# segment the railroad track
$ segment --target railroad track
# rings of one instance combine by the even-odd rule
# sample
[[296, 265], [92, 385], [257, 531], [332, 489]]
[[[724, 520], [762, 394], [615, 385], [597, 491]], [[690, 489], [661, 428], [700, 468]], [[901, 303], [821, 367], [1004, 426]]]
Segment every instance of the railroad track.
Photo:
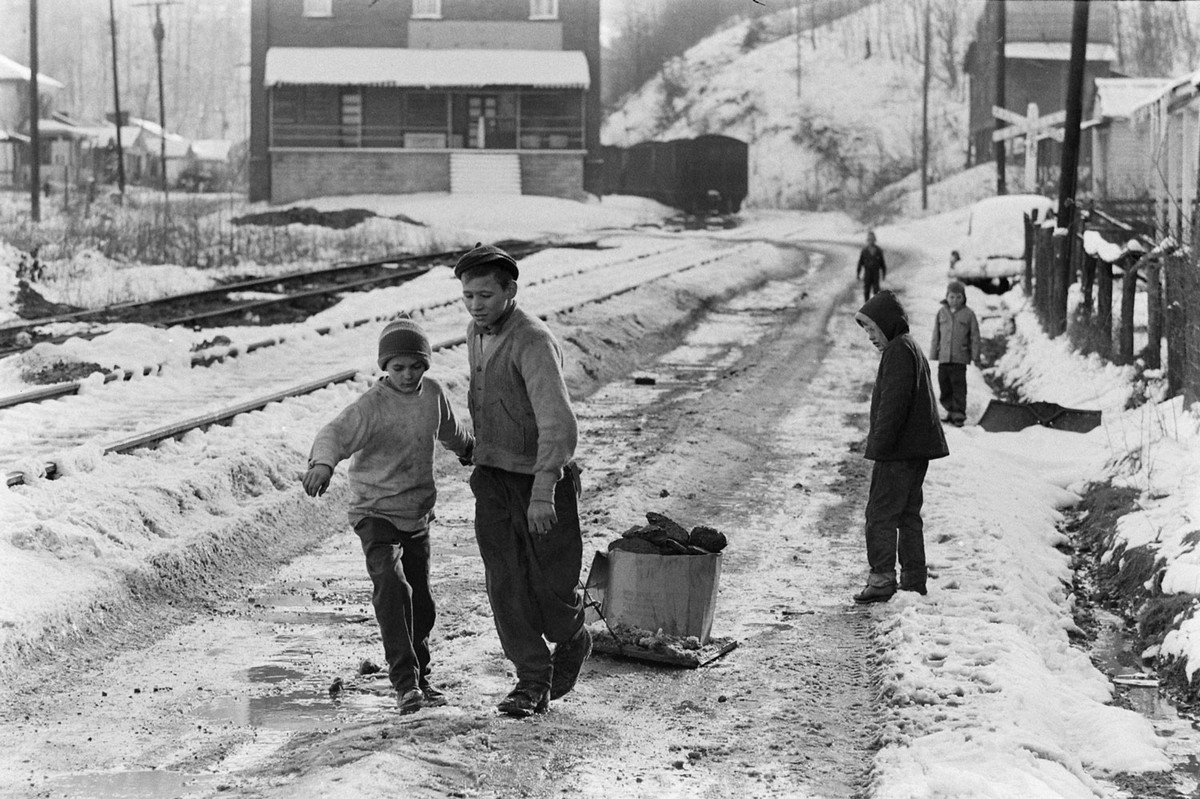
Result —
[[[362, 360], [362, 352], [372, 349], [376, 329], [361, 330], [357, 335], [334, 337], [337, 347], [306, 348], [303, 358], [316, 361], [316, 353], [323, 355], [323, 363], [343, 365], [334, 373], [296, 385], [292, 356], [282, 356], [248, 370], [226, 365], [225, 370], [241, 379], [204, 381], [175, 379], [167, 382], [175, 392], [168, 398], [153, 395], [145, 405], [138, 405], [137, 379], [121, 382], [121, 392], [102, 407], [90, 407], [86, 418], [55, 413], [54, 402], [38, 413], [42, 424], [28, 417], [8, 419], [10, 413], [34, 413], [13, 407], [0, 414], [0, 437], [10, 434], [13, 442], [6, 453], [25, 468], [6, 471], [6, 483], [9, 487], [24, 483], [29, 470], [52, 479], [60, 474], [57, 463], [35, 455], [35, 451], [85, 445], [113, 431], [125, 433], [119, 440], [99, 446], [104, 454], [128, 452], [216, 424], [224, 424], [237, 417], [286, 398], [311, 393], [332, 384], [352, 379], [363, 369], [346, 369], [343, 364]], [[714, 253], [709, 243], [675, 246], [581, 269], [568, 269], [522, 285], [522, 296], [530, 300], [524, 305], [545, 318], [611, 299], [648, 283], [739, 254], [752, 245], [735, 245]], [[456, 291], [443, 301], [408, 309], [421, 317], [440, 351], [460, 345], [464, 339], [446, 332], [461, 330], [464, 324], [456, 308], [459, 301]], [[171, 421], [144, 433], [129, 429], [133, 425], [222, 401], [233, 402], [180, 421]], [[234, 393], [243, 393], [248, 385], [279, 383], [271, 392], [250, 400], [235, 400]], [[573, 276], [571, 297], [563, 298], [558, 282]], [[37, 436], [30, 432], [53, 427], [57, 421], [61, 429]], [[183, 373], [209, 372], [213, 369], [193, 369]], [[378, 319], [395, 317], [397, 310]], [[308, 338], [293, 343], [299, 348]], [[637, 270], [628, 267], [636, 261]], [[209, 388], [203, 393], [196, 386]]]
[[[104, 329], [58, 336], [41, 330], [50, 325], [69, 322], [86, 322], [100, 326], [119, 323], [138, 323], [161, 327], [186, 326], [197, 328], [233, 323], [261, 325], [297, 322], [336, 303], [338, 295], [352, 291], [363, 291], [409, 280], [438, 265], [452, 263], [463, 251], [445, 251], [421, 255], [400, 254], [303, 272], [246, 280], [150, 300], [123, 302], [97, 308], [77, 310], [0, 327], [0, 357], [24, 351], [41, 342], [59, 343], [73, 337], [91, 338], [102, 333]], [[545, 243], [505, 242], [506, 248], [520, 258], [547, 247]], [[269, 293], [277, 296], [236, 299], [236, 294]]]

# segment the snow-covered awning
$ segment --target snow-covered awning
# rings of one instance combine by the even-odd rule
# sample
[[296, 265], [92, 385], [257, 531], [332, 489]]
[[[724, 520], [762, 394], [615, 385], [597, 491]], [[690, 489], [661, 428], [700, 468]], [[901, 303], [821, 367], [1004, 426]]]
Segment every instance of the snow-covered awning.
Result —
[[[32, 76], [32, 70], [28, 67], [0, 54], [0, 80], [13, 80], [29, 82]], [[64, 84], [39, 72], [38, 77], [38, 86], [40, 90], [52, 89], [57, 90], [66, 88]]]
[[[1070, 61], [1071, 42], [1006, 42], [1005, 47], [1006, 58], [1027, 60]], [[1093, 42], [1086, 44], [1085, 61], [1106, 61], [1111, 62], [1116, 60], [1116, 50], [1113, 45]]]
[[341, 85], [439, 88], [509, 86], [587, 89], [591, 83], [586, 56], [580, 51], [447, 49], [273, 47], [267, 51], [264, 82], [266, 86], [293, 85]]
[[1121, 119], [1129, 117], [1134, 109], [1152, 96], [1156, 96], [1165, 87], [1171, 83], [1170, 79], [1162, 78], [1095, 78], [1096, 96], [1094, 116], [1098, 118], [1116, 118]]

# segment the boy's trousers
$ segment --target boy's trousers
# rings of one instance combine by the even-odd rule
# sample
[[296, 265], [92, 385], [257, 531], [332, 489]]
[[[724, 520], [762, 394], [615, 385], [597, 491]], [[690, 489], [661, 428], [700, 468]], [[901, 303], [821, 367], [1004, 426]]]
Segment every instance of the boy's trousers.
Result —
[[389, 679], [398, 692], [416, 688], [428, 675], [430, 658], [428, 639], [435, 622], [436, 612], [429, 585], [430, 542], [428, 529], [411, 532], [401, 531], [388, 521], [377, 517], [365, 517], [355, 525], [366, 559], [367, 570], [374, 586], [372, 600], [384, 647]]
[[519, 682], [547, 688], [551, 679], [551, 654], [545, 639], [558, 644], [570, 640], [583, 623], [583, 601], [577, 588], [582, 561], [582, 542], [577, 508], [578, 472], [571, 463], [555, 486], [554, 499], [557, 521], [548, 533], [540, 537], [529, 532], [527, 514], [534, 476], [478, 465], [469, 480], [476, 500], [475, 532], [485, 569], [486, 588], [503, 652], [514, 665]]
[[901, 567], [903, 584], [923, 584], [926, 578], [926, 568], [921, 511], [923, 500], [923, 481], [928, 468], [928, 460], [874, 461], [866, 511], [866, 538], [868, 562], [872, 574], [895, 575], [897, 558]]
[[946, 410], [951, 422], [960, 422], [966, 419], [967, 382], [966, 373], [966, 364], [960, 363], [939, 362], [938, 366], [939, 402]]

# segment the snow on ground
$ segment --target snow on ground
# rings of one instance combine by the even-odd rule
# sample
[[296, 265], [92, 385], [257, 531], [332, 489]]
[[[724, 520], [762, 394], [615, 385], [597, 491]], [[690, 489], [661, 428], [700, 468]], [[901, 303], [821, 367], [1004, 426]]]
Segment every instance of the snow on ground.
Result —
[[[1197, 591], [1200, 560], [1191, 550], [1200, 510], [1200, 412], [1173, 400], [1126, 411], [1130, 372], [1072, 354], [1063, 340], [1043, 336], [1019, 289], [995, 298], [969, 289], [968, 299], [990, 334], [1011, 317], [1017, 328], [999, 369], [1037, 399], [1103, 411], [1103, 424], [1088, 435], [1034, 428], [1012, 433], [988, 433], [973, 424], [947, 431], [952, 456], [932, 464], [925, 490], [931, 584], [929, 597], [904, 594], [869, 610], [876, 624], [884, 745], [876, 757], [872, 786], [874, 797], [1066, 797], [1107, 795], [1097, 779], [1110, 772], [1167, 769], [1169, 761], [1148, 719], [1112, 705], [1111, 683], [1067, 637], [1072, 627], [1069, 558], [1055, 547], [1065, 539], [1055, 526], [1089, 481], [1111, 477], [1142, 490], [1141, 509], [1122, 520], [1121, 535], [1130, 545], [1155, 540], [1169, 562], [1165, 590]], [[191, 473], [173, 472], [152, 455], [115, 459], [83, 447], [65, 465], [66, 479], [0, 491], [0, 636], [8, 640], [44, 622], [48, 595], [98, 595], [128, 570], [213, 528], [236, 502], [221, 474], [230, 468], [260, 481], [242, 490], [271, 492], [264, 480], [287, 480], [328, 408], [297, 400], [263, 412], [281, 432], [260, 451], [246, 451], [235, 427], [190, 434], [175, 446], [199, 448], [204, 465]], [[912, 253], [906, 266], [889, 274], [884, 286], [896, 289], [908, 309], [916, 341], [927, 348], [935, 312], [944, 293], [947, 252], [963, 231], [966, 209], [877, 229], [884, 251]], [[506, 223], [500, 203], [483, 215], [477, 202], [431, 197], [428, 212], [415, 197], [389, 205], [409, 216], [487, 233], [487, 238], [528, 236], [531, 228], [576, 232], [637, 223], [628, 212], [612, 213], [622, 203], [546, 205], [532, 222], [521, 208]], [[839, 218], [773, 213], [748, 216], [745, 228], [716, 234], [725, 238], [770, 233], [795, 242], [800, 236], [858, 242], [862, 235]], [[1189, 673], [1200, 664], [1200, 622], [1188, 621], [1163, 644], [1163, 653], [1188, 660]], [[979, 370], [970, 370], [969, 423], [978, 419], [989, 395]], [[122, 348], [131, 351], [160, 344], [158, 331], [123, 329]], [[454, 384], [466, 383], [465, 361], [447, 357], [435, 365], [440, 377]], [[562, 250], [558, 267], [587, 266], [587, 251]], [[114, 481], [100, 478], [111, 468], [129, 488], [116, 502]], [[365, 313], [356, 296], [346, 302], [350, 317]], [[147, 393], [170, 381], [148, 378], [139, 387]], [[340, 402], [358, 389], [350, 385], [335, 392]], [[59, 609], [60, 622], [70, 625], [72, 609]]]

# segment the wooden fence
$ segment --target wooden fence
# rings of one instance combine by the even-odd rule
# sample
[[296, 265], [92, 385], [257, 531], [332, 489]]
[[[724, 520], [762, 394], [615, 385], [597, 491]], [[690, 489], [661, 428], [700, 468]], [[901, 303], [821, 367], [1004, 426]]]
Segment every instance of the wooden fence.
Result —
[[[1140, 359], [1146, 370], [1164, 369], [1168, 396], [1184, 395], [1186, 403], [1200, 402], [1200, 263], [1196, 260], [1200, 239], [1193, 230], [1190, 252], [1168, 238], [1156, 243], [1148, 239], [1144, 251], [1127, 251], [1112, 262], [1084, 252], [1081, 226], [1071, 234], [1070, 263], [1064, 266], [1063, 230], [1030, 226], [1030, 248], [1025, 285], [1044, 330], [1052, 336], [1067, 333], [1080, 351], [1096, 354], [1116, 364], [1132, 364]], [[1147, 296], [1146, 346], [1135, 352], [1135, 303], [1139, 290]], [[1082, 300], [1072, 313], [1068, 312], [1067, 296], [1071, 285], [1079, 283]]]

